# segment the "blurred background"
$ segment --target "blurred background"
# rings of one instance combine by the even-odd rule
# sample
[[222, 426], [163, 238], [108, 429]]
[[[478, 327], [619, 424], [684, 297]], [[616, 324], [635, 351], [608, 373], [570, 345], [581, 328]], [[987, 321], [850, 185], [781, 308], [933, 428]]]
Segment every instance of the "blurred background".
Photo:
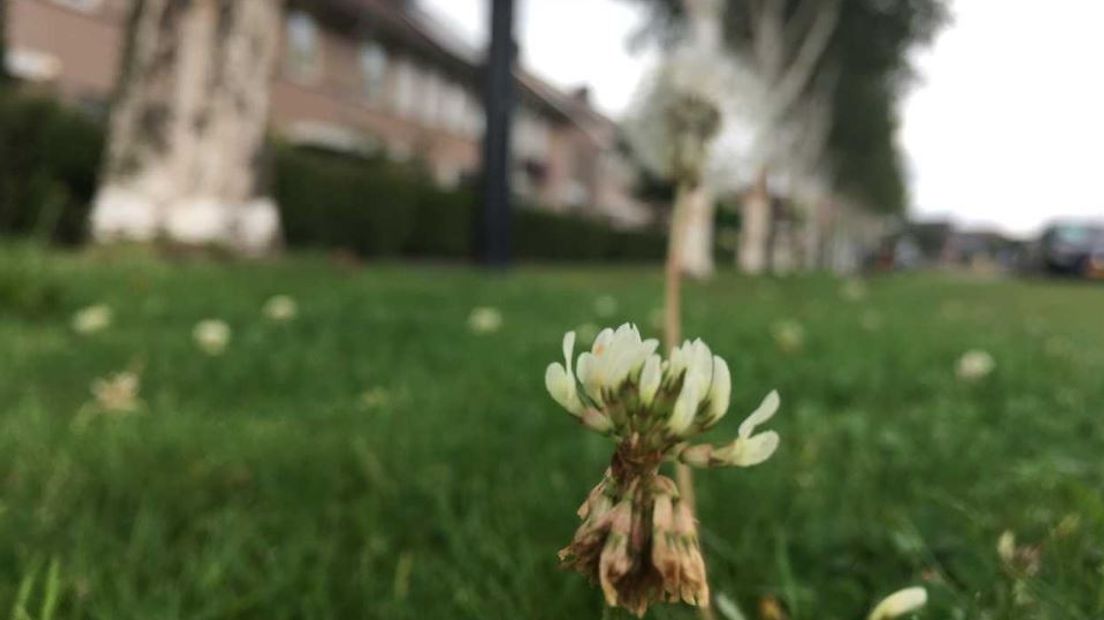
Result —
[[[631, 321], [653, 335], [662, 327], [662, 264], [671, 251], [685, 277], [684, 334], [705, 339], [732, 366], [734, 419], [776, 386], [782, 395], [780, 454], [758, 470], [700, 475], [703, 543], [719, 614], [732, 619], [861, 618], [878, 598], [908, 584], [927, 586], [930, 618], [1104, 618], [1104, 437], [1099, 429], [1104, 363], [1104, 202], [1095, 177], [1104, 136], [1102, 5], [1091, 0], [981, 2], [954, 0], [0, 0], [0, 611], [15, 618], [598, 617], [602, 598], [577, 575], [557, 570], [555, 554], [578, 525], [574, 510], [608, 463], [610, 444], [580, 432], [543, 391], [543, 372], [569, 329], [587, 346], [601, 327]], [[694, 615], [673, 605], [650, 613], [659, 619]], [[703, 103], [703, 117], [678, 116], [683, 102]], [[674, 221], [684, 221], [684, 243], [670, 244]]]

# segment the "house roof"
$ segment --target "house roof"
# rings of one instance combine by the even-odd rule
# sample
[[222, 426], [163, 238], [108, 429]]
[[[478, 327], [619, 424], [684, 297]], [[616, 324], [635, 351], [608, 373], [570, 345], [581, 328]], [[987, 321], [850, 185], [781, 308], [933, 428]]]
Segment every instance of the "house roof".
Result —
[[[366, 18], [372, 18], [372, 28], [379, 28], [407, 45], [450, 64], [452, 69], [460, 71], [470, 80], [478, 84], [485, 52], [470, 45], [459, 37], [448, 27], [424, 12], [413, 7], [411, 2], [400, 0], [329, 0], [327, 8], [334, 9], [346, 15], [353, 15], [355, 20], [347, 25], [354, 27], [367, 27]], [[553, 114], [574, 124], [596, 139], [595, 132], [613, 130], [616, 126], [612, 120], [579, 99], [562, 91], [520, 67], [515, 67], [514, 74], [522, 95]]]

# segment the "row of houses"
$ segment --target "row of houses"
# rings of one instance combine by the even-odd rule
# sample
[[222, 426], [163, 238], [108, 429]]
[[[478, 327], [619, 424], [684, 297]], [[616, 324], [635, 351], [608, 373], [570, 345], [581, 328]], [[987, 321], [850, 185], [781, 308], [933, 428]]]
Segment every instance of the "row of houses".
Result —
[[[271, 81], [271, 128], [289, 141], [354, 153], [383, 153], [397, 160], [418, 158], [442, 186], [453, 186], [478, 173], [484, 120], [481, 98], [482, 53], [465, 45], [408, 0], [286, 0], [278, 68]], [[582, 212], [628, 229], [649, 223], [653, 212], [633, 196], [634, 170], [619, 149], [618, 124], [593, 108], [585, 88], [566, 93], [520, 68], [515, 71], [517, 100], [513, 133], [513, 188], [526, 200], [553, 210]], [[115, 86], [131, 0], [8, 0], [7, 65], [11, 73], [88, 109], [103, 111]]]

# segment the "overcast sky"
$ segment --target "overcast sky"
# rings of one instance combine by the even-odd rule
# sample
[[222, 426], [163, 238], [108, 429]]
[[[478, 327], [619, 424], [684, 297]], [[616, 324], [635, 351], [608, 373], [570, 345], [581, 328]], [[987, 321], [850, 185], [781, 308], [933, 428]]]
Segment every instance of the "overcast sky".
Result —
[[[968, 227], [996, 227], [1015, 234], [1032, 234], [1048, 219], [1059, 216], [1104, 218], [1104, 34], [1104, 0], [954, 0], [954, 22], [941, 33], [934, 46], [917, 54], [921, 78], [903, 102], [900, 141], [907, 158], [913, 213], [922, 218], [949, 216]], [[654, 49], [630, 54], [626, 44], [643, 19], [633, 3], [623, 0], [519, 0], [518, 33], [524, 66], [562, 88], [588, 83], [599, 108], [615, 117], [627, 108], [638, 80], [657, 56]], [[474, 43], [485, 40], [488, 0], [421, 0], [422, 6]]]

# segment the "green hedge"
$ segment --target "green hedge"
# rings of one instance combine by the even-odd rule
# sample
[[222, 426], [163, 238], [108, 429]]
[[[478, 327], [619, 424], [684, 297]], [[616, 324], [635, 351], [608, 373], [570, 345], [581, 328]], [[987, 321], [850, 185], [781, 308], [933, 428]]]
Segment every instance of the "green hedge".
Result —
[[[342, 248], [370, 257], [423, 257], [463, 260], [476, 254], [472, 243], [476, 214], [476, 193], [470, 188], [440, 190], [419, 167], [378, 158], [365, 159], [280, 144], [274, 146], [273, 193], [279, 206], [288, 247]], [[81, 113], [50, 101], [0, 90], [0, 234], [37, 237], [70, 244], [83, 241], [104, 145], [104, 127]], [[517, 258], [535, 260], [650, 260], [662, 258], [666, 244], [662, 235], [655, 232], [621, 232], [589, 219], [523, 207], [514, 212], [512, 245]]]
[[[281, 209], [288, 245], [348, 249], [367, 256], [408, 256], [464, 259], [476, 253], [472, 243], [476, 213], [476, 193], [469, 188], [446, 190], [436, 188], [430, 179], [415, 167], [389, 162], [382, 159], [362, 159], [282, 145], [276, 152], [275, 197]], [[616, 231], [603, 223], [577, 216], [559, 214], [523, 206], [516, 209], [513, 220], [513, 252], [518, 259], [543, 260], [631, 261], [658, 260], [664, 255], [666, 244], [663, 234], [651, 231]]]
[[72, 244], [84, 238], [89, 207], [96, 187], [96, 179], [104, 144], [102, 127], [79, 112], [65, 108], [50, 100], [22, 96], [0, 89], [0, 234], [25, 236], [34, 234], [42, 238]]

